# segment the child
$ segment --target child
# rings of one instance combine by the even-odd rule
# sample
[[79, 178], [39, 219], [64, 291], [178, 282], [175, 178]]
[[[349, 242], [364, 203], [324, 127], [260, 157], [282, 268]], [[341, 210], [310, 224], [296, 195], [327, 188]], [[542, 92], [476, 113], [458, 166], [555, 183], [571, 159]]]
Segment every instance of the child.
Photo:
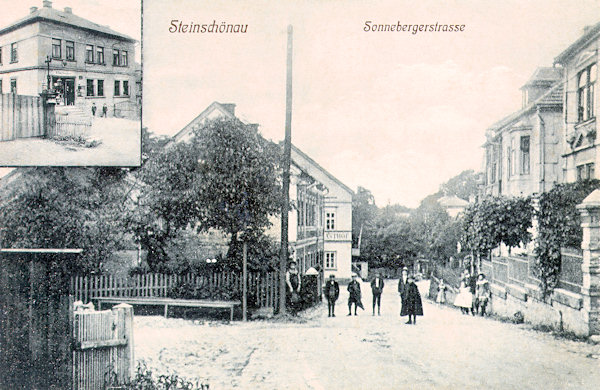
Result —
[[472, 308], [473, 302], [473, 296], [470, 290], [470, 287], [467, 286], [464, 280], [462, 280], [460, 285], [459, 292], [455, 300], [454, 305], [460, 307], [463, 314], [469, 314], [469, 310]]
[[486, 311], [486, 307], [488, 303], [490, 296], [490, 289], [489, 284], [483, 273], [479, 273], [476, 285], [476, 302], [475, 306], [480, 315], [484, 316]]
[[436, 299], [437, 304], [445, 304], [446, 302], [446, 293], [447, 287], [446, 287], [443, 279], [441, 279], [439, 284], [438, 287], [438, 291]]

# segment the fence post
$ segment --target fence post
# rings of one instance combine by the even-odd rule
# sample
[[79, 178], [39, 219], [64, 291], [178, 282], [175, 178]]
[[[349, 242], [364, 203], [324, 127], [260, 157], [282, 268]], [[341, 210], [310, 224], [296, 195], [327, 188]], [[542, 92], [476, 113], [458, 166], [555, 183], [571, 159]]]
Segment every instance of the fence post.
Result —
[[133, 327], [133, 307], [128, 304], [120, 304], [113, 307], [112, 312], [117, 316], [119, 323], [123, 322], [123, 334], [119, 334], [118, 336], [127, 340], [127, 345], [124, 350], [123, 362], [126, 367], [124, 375], [128, 375], [125, 382], [128, 382], [134, 375], [134, 350]]
[[596, 189], [589, 195], [577, 207], [581, 215], [581, 224], [583, 231], [582, 247], [583, 251], [582, 271], [583, 275], [583, 285], [581, 291], [583, 302], [583, 313], [589, 329], [589, 335], [600, 335], [600, 190]]
[[55, 133], [56, 123], [55, 111], [56, 99], [56, 92], [45, 91], [40, 94], [42, 98], [43, 110], [43, 123], [44, 129], [43, 134], [46, 136], [51, 136]]

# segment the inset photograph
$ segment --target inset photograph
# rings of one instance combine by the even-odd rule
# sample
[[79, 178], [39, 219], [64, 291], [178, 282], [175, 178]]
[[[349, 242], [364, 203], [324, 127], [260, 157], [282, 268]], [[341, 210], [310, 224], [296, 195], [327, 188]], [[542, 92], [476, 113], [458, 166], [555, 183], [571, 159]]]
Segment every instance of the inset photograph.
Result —
[[141, 2], [137, 0], [122, 1], [112, 0], [101, 1], [81, 0], [49, 1], [32, 0], [4, 5], [0, 18], [0, 166], [139, 166], [141, 156], [141, 110], [142, 88], [141, 55]]

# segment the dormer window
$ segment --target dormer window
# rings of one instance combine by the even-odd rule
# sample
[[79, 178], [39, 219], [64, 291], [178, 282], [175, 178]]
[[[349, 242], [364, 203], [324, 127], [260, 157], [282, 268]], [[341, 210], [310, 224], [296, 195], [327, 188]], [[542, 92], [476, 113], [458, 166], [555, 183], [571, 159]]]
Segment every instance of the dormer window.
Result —
[[578, 117], [578, 122], [583, 122], [595, 117], [595, 112], [594, 101], [595, 95], [594, 93], [595, 83], [597, 79], [597, 64], [592, 64], [580, 72], [577, 77], [577, 87]]

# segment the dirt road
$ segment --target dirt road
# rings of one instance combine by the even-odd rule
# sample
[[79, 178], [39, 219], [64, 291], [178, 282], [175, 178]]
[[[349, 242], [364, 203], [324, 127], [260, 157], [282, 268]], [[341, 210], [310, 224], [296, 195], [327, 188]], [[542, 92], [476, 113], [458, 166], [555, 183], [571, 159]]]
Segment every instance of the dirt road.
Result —
[[467, 316], [449, 307], [440, 307], [424, 301], [425, 317], [418, 317], [418, 325], [405, 325], [406, 318], [400, 318], [395, 281], [389, 280], [382, 299], [382, 315], [373, 317], [370, 311], [371, 292], [367, 284], [361, 285], [367, 312], [359, 312], [358, 316], [347, 317], [347, 293], [342, 285], [335, 318], [328, 318], [326, 305], [302, 314], [299, 323], [267, 322], [263, 321], [224, 323], [136, 316], [134, 333], [136, 358], [144, 360], [159, 373], [175, 372], [186, 377], [205, 379], [212, 389], [508, 389], [597, 389], [600, 383], [600, 346], [556, 339], [550, 335], [531, 331], [522, 326], [498, 322], [491, 319]]

